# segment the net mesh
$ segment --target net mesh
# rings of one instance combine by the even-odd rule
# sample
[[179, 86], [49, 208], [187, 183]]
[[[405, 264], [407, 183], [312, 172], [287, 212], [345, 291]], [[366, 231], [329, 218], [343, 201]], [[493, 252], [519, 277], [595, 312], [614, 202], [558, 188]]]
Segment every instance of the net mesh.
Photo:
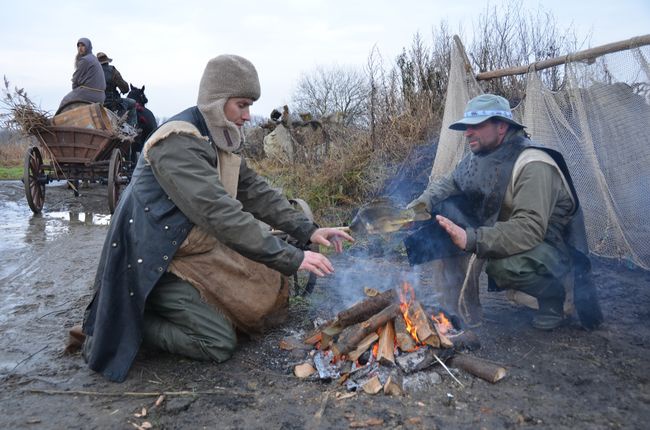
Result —
[[[538, 72], [530, 71], [526, 79], [526, 95], [523, 102], [513, 110], [515, 117], [523, 122], [536, 143], [559, 150], [565, 157], [583, 208], [590, 251], [597, 255], [628, 260], [639, 266], [650, 270], [650, 222], [646, 219], [650, 213], [650, 134], [647, 129], [650, 124], [650, 46], [643, 46], [605, 55], [590, 62], [569, 62], [563, 66], [564, 82], [560, 91], [546, 89]], [[453, 47], [449, 86], [438, 150], [431, 174], [432, 179], [450, 172], [468, 151], [462, 134], [448, 129], [449, 124], [462, 116], [466, 101], [481, 93], [480, 86], [471, 73], [466, 72], [464, 55], [460, 47]]]

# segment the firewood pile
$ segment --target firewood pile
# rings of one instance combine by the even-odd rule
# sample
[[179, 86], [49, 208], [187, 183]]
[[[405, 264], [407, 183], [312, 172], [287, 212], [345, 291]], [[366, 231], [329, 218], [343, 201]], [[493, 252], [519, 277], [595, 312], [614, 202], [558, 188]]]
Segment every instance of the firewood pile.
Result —
[[280, 347], [287, 350], [302, 348], [308, 351], [306, 359], [294, 367], [294, 374], [300, 378], [317, 380], [334, 381], [352, 391], [362, 391], [369, 394], [383, 393], [389, 395], [399, 395], [420, 389], [419, 385], [439, 382], [440, 376], [431, 369], [437, 365], [450, 375], [455, 382], [462, 385], [450, 368], [457, 368], [495, 384], [507, 375], [504, 367], [466, 353], [480, 348], [480, 342], [476, 334], [468, 330], [462, 330], [459, 322], [441, 312], [431, 314], [415, 299], [413, 289], [405, 282], [400, 291], [392, 289], [383, 292], [371, 291], [368, 298], [339, 313], [332, 320], [322, 323], [319, 327], [302, 339], [302, 346], [294, 339], [284, 339]]
[[[42, 109], [31, 100], [24, 88], [17, 88], [11, 89], [9, 81], [4, 77], [4, 85], [3, 96], [0, 100], [0, 106], [5, 112], [0, 114], [0, 126], [12, 130], [18, 131], [24, 134], [39, 137], [42, 135], [51, 133], [50, 128], [53, 124], [53, 118], [50, 113]], [[126, 142], [132, 142], [137, 138], [139, 130], [127, 123], [127, 113], [120, 117], [102, 106], [102, 108], [110, 118], [110, 126], [107, 131], [112, 134], [114, 139], [120, 140]]]

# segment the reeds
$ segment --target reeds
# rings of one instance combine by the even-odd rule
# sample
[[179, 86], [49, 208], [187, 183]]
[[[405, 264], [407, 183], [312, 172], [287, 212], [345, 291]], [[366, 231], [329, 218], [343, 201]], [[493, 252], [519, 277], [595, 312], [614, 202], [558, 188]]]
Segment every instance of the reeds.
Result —
[[32, 135], [36, 136], [46, 131], [50, 121], [50, 117], [49, 112], [40, 109], [28, 96], [26, 92], [23, 88], [15, 88], [12, 92], [9, 82], [5, 75], [4, 80], [4, 93], [0, 103], [6, 112], [0, 114], [0, 126], [14, 131], [18, 131], [26, 135]]

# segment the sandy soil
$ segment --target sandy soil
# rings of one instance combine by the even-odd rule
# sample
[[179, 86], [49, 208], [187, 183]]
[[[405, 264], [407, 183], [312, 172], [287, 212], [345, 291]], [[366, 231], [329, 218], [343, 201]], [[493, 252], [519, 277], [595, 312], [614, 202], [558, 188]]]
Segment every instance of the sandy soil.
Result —
[[[94, 184], [76, 199], [63, 185], [48, 185], [44, 214], [33, 217], [26, 205], [20, 181], [0, 182], [0, 215], [2, 219], [0, 253], [0, 428], [133, 428], [147, 421], [155, 428], [293, 429], [314, 428], [335, 429], [357, 427], [445, 429], [514, 428], [524, 427], [598, 429], [647, 428], [650, 417], [650, 273], [599, 259], [594, 270], [607, 323], [594, 333], [582, 330], [575, 321], [553, 332], [538, 332], [529, 326], [532, 311], [512, 305], [501, 294], [482, 292], [485, 320], [476, 330], [483, 347], [472, 354], [503, 364], [508, 370], [508, 377], [493, 385], [461, 371], [456, 372], [463, 388], [439, 367], [432, 369], [441, 375], [440, 382], [400, 397], [359, 393], [349, 398], [338, 398], [346, 390], [334, 382], [304, 381], [292, 376], [292, 367], [304, 358], [304, 352], [280, 350], [280, 339], [311, 329], [314, 318], [330, 318], [364, 285], [385, 290], [404, 274], [413, 272], [398, 253], [366, 260], [348, 253], [333, 257], [339, 274], [353, 274], [318, 280], [314, 293], [306, 299], [293, 298], [289, 321], [258, 340], [243, 339], [234, 359], [221, 365], [195, 362], [166, 354], [141, 352], [125, 383], [112, 384], [88, 369], [79, 355], [63, 355], [67, 327], [78, 324], [91, 295], [91, 284], [107, 226], [106, 187]], [[425, 272], [418, 274], [424, 298], [435, 298]], [[153, 406], [160, 393], [168, 393], [161, 405]], [[380, 277], [370, 282], [370, 272]]]

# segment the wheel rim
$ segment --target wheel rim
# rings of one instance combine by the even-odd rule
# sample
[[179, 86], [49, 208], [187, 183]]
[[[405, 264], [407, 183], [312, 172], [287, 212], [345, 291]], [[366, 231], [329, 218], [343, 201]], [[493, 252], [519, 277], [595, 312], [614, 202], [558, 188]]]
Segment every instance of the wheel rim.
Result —
[[44, 205], [45, 193], [45, 184], [40, 181], [41, 168], [43, 164], [42, 157], [38, 148], [32, 146], [28, 151], [25, 157], [24, 166], [24, 173], [23, 180], [27, 202], [31, 210], [35, 213], [40, 213]]
[[113, 214], [117, 205], [121, 191], [122, 182], [120, 177], [123, 161], [121, 153], [119, 149], [115, 149], [112, 154], [109, 166], [108, 185], [108, 201], [110, 214]]

